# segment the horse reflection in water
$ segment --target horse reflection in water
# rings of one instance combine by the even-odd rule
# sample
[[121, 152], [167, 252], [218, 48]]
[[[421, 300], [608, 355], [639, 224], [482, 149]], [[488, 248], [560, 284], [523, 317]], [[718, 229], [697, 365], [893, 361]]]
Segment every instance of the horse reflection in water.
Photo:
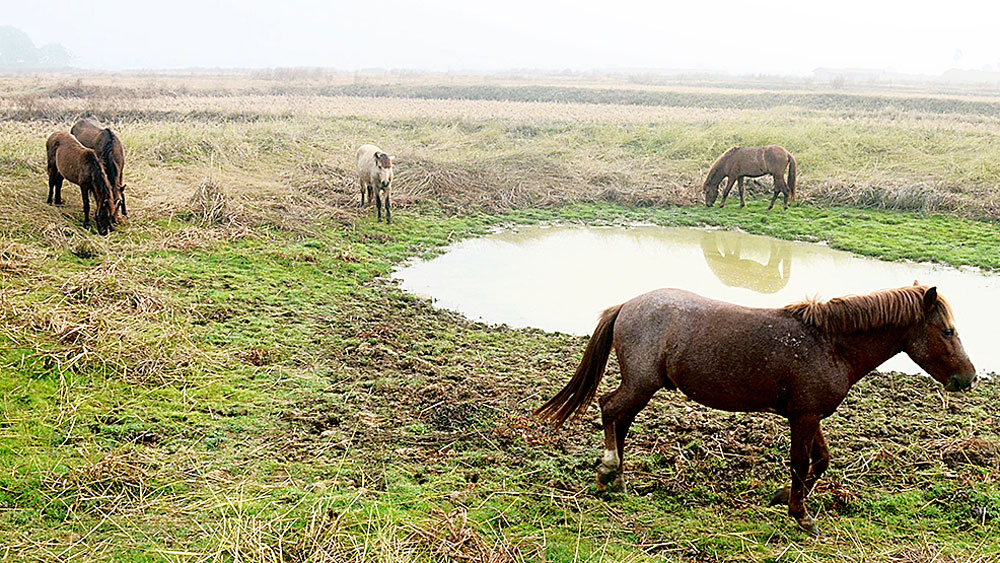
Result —
[[[728, 287], [743, 287], [759, 293], [770, 294], [778, 292], [788, 284], [791, 267], [791, 245], [782, 241], [748, 238], [744, 233], [735, 232], [705, 231], [701, 237], [700, 244], [706, 263], [718, 279]], [[766, 263], [761, 263], [744, 255], [768, 256]]]

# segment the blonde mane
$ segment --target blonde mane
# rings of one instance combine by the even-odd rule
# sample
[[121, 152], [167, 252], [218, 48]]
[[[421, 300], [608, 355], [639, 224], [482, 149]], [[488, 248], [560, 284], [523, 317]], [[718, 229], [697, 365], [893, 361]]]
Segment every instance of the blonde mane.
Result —
[[[915, 285], [900, 288], [883, 290], [866, 295], [839, 297], [822, 302], [815, 298], [788, 305], [783, 308], [797, 318], [826, 332], [841, 333], [851, 333], [877, 329], [892, 326], [908, 326], [924, 320], [927, 314], [924, 305], [924, 298], [930, 286]], [[951, 307], [939, 293], [936, 303], [936, 309], [943, 317], [948, 326], [953, 326], [953, 316]]]

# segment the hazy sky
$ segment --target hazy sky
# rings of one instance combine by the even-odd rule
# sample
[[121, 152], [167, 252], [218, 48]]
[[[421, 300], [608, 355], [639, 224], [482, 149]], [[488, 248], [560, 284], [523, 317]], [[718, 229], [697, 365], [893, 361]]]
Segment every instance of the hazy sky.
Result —
[[877, 0], [825, 2], [771, 0], [767, 2], [684, 0], [680, 2], [624, 0], [606, 1], [503, 0], [490, 2], [435, 0], [373, 0], [324, 2], [311, 0], [182, 0], [153, 2], [98, 0], [2, 0], [0, 24], [13, 25], [28, 33], [37, 45], [58, 41], [76, 56], [75, 66], [98, 69], [313, 66], [350, 70], [374, 67], [449, 70], [657, 68], [807, 74], [817, 67], [859, 67], [936, 74], [953, 67], [1000, 69], [1000, 4], [996, 1], [881, 2]]

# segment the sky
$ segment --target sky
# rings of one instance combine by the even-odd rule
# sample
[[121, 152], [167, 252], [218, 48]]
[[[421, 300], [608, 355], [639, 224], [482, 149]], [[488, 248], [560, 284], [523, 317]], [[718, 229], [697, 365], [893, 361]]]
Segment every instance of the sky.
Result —
[[74, 66], [91, 69], [322, 67], [343, 70], [378, 68], [447, 71], [653, 69], [803, 75], [818, 67], [883, 69], [898, 72], [937, 75], [951, 68], [1000, 70], [1000, 40], [995, 29], [1000, 20], [1000, 1], [894, 2], [843, 0], [838, 2], [784, 1], [755, 1], [507, 0], [489, 2], [438, 0], [330, 0], [181, 0], [152, 2], [107, 0], [0, 0], [0, 25], [12, 25], [28, 33], [36, 45], [61, 42], [75, 57]]

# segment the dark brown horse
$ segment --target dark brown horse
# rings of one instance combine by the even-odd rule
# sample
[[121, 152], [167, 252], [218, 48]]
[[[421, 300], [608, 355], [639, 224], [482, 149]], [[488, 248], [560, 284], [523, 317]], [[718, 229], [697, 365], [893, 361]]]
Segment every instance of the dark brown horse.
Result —
[[[796, 177], [796, 162], [793, 156], [783, 147], [776, 145], [759, 147], [732, 147], [720, 156], [712, 165], [703, 186], [706, 205], [712, 207], [718, 195], [718, 189], [723, 180], [729, 178], [723, 192], [720, 207], [724, 207], [727, 198], [734, 184], [738, 182], [741, 208], [745, 206], [744, 191], [744, 177], [754, 178], [770, 174], [773, 179], [773, 195], [768, 210], [772, 208], [779, 193], [783, 195], [786, 210], [790, 198], [794, 201]], [[787, 166], [788, 176], [786, 183], [784, 175]]]
[[82, 145], [95, 151], [98, 155], [104, 167], [106, 175], [115, 192], [115, 198], [118, 203], [114, 211], [113, 219], [117, 220], [117, 213], [127, 216], [124, 193], [125, 187], [123, 175], [125, 162], [123, 145], [117, 135], [112, 131], [110, 127], [106, 128], [99, 123], [91, 119], [84, 118], [76, 122], [70, 132], [79, 140]]
[[975, 381], [975, 371], [955, 331], [951, 309], [934, 287], [916, 285], [859, 296], [836, 298], [826, 302], [807, 301], [776, 309], [749, 308], [712, 300], [678, 289], [660, 289], [605, 310], [571, 381], [534, 414], [559, 426], [572, 416], [582, 414], [596, 394], [613, 345], [623, 374], [618, 389], [600, 398], [606, 449], [598, 469], [598, 483], [624, 490], [623, 465], [625, 437], [634, 418], [659, 388], [677, 389], [703, 405], [727, 411], [776, 413], [787, 418], [791, 426], [791, 488], [774, 494], [776, 502], [787, 502], [790, 514], [807, 533], [818, 533], [803, 500], [829, 464], [829, 452], [819, 422], [834, 412], [856, 381], [902, 350], [950, 391], [969, 389]]
[[48, 204], [62, 205], [61, 192], [63, 178], [80, 186], [84, 215], [84, 229], [89, 228], [89, 217], [90, 211], [89, 194], [93, 194], [97, 208], [95, 216], [98, 232], [103, 236], [113, 229], [111, 222], [114, 203], [113, 191], [96, 152], [83, 146], [73, 135], [63, 132], [56, 132], [49, 136], [46, 144], [49, 180]]

